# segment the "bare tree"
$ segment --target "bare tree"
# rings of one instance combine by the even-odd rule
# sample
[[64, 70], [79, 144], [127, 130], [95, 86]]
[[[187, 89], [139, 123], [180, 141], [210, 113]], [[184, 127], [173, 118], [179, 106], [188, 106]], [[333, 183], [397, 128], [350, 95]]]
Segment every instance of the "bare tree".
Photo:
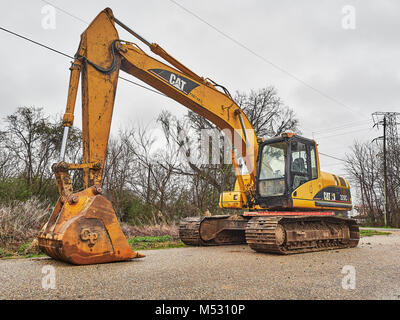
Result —
[[279, 135], [284, 132], [289, 130], [293, 132], [299, 132], [298, 125], [298, 120], [295, 116], [293, 109], [286, 106], [278, 95], [276, 89], [270, 86], [255, 91], [251, 90], [249, 94], [237, 92], [235, 96], [235, 100], [247, 116], [255, 129], [257, 136], [262, 137], [271, 137]]
[[[219, 193], [228, 189], [232, 189], [235, 181], [231, 163], [225, 163], [224, 136], [221, 132], [218, 138], [220, 148], [218, 157], [219, 161], [216, 165], [204, 166], [200, 158], [192, 155], [199, 151], [202, 130], [207, 129], [216, 129], [216, 126], [203, 117], [191, 111], [182, 119], [177, 119], [168, 112], [165, 111], [159, 115], [158, 121], [162, 124], [167, 141], [178, 146], [178, 151], [185, 156], [173, 169], [175, 173], [182, 176], [191, 177], [191, 189], [195, 198], [194, 200], [203, 211], [207, 209], [218, 210], [217, 206], [218, 202]], [[287, 130], [298, 132], [298, 121], [295, 116], [293, 110], [283, 104], [276, 91], [273, 87], [267, 87], [247, 94], [243, 93], [237, 93], [234, 98], [237, 103], [243, 110], [249, 119], [255, 129], [256, 135], [260, 137], [265, 136], [269, 137], [277, 135]]]
[[179, 156], [175, 149], [171, 149], [168, 145], [161, 149], [154, 150], [155, 139], [148, 130], [139, 127], [134, 137], [135, 143], [134, 147], [132, 147], [132, 151], [135, 155], [141, 172], [131, 183], [132, 188], [135, 188], [137, 193], [141, 194], [141, 198], [143, 199], [157, 211], [157, 216], [169, 216], [172, 214], [168, 209], [169, 204], [174, 201], [179, 193], [178, 189], [182, 185], [176, 179], [174, 168], [179, 160]]
[[[106, 194], [112, 202], [120, 220], [136, 223], [153, 223], [174, 222], [183, 216], [196, 215], [207, 210], [217, 214], [219, 193], [234, 187], [235, 177], [230, 163], [225, 163], [225, 155], [224, 134], [218, 131], [213, 124], [195, 113], [191, 112], [181, 119], [177, 119], [167, 112], [163, 112], [158, 119], [164, 129], [166, 141], [160, 142], [161, 137], [157, 137], [149, 128], [139, 126], [134, 129], [121, 130], [117, 136], [110, 139], [104, 170], [103, 184]], [[43, 114], [41, 108], [23, 107], [5, 119], [6, 129], [0, 132], [0, 182], [8, 178], [12, 180], [23, 179], [33, 195], [39, 194], [57, 196], [56, 183], [50, 165], [59, 161], [58, 157], [63, 131], [63, 125], [60, 119], [53, 120]], [[246, 94], [238, 93], [235, 98], [243, 109], [254, 127], [258, 136], [273, 136], [287, 130], [298, 131], [296, 118], [293, 111], [282, 103], [273, 88], [266, 88]], [[215, 129], [218, 141], [222, 142], [218, 148], [211, 153], [220, 161], [212, 165], [204, 165], [200, 156], [203, 151], [199, 143], [202, 129]], [[69, 136], [65, 161], [79, 164], [82, 160], [82, 144], [81, 131], [71, 127]], [[82, 172], [76, 171], [71, 173], [75, 191], [82, 187]]]
[[[237, 104], [245, 113], [253, 127], [257, 136], [260, 137], [271, 137], [279, 135], [283, 132], [287, 131], [291, 131], [296, 133], [300, 133], [298, 126], [299, 122], [295, 115], [294, 110], [285, 105], [274, 87], [270, 86], [257, 90], [252, 90], [248, 93], [236, 92], [234, 99]], [[189, 119], [192, 128], [198, 131], [210, 128], [215, 128], [215, 126], [203, 117], [189, 110], [187, 117]]]
[[1, 132], [0, 130], [0, 179], [3, 180], [14, 177], [14, 176], [18, 175], [18, 163], [16, 163], [13, 159], [12, 155], [6, 148], [7, 134], [5, 131]]
[[185, 182], [176, 175], [174, 170], [178, 157], [176, 150], [171, 149], [166, 146], [160, 149], [155, 148], [155, 138], [150, 129], [139, 126], [134, 129], [121, 131], [118, 137], [110, 140], [104, 174], [103, 185], [109, 197], [112, 201], [120, 219], [124, 221], [134, 221], [138, 223], [158, 223], [175, 220], [176, 215], [175, 211], [177, 202], [182, 201], [181, 193], [186, 190]]
[[[346, 164], [348, 174], [349, 173], [351, 182], [360, 198], [360, 204], [359, 206], [361, 214], [367, 216], [370, 223], [378, 225], [382, 225], [384, 220], [383, 216], [384, 208], [384, 197], [383, 160], [382, 147], [376, 144], [355, 142], [352, 148], [352, 152], [347, 155]], [[399, 199], [400, 187], [398, 182], [400, 178], [398, 171], [399, 159], [395, 155], [397, 151], [388, 151], [388, 157], [390, 162], [388, 176], [389, 209], [388, 216], [388, 223], [394, 226], [400, 226], [400, 221]]]
[[[50, 120], [50, 118], [44, 116], [41, 108], [29, 107], [21, 107], [13, 114], [5, 118], [6, 130], [1, 133], [0, 143], [2, 147], [0, 154], [0, 163], [3, 176], [10, 176], [23, 178], [33, 194], [40, 195], [44, 192], [49, 185], [54, 185], [53, 175], [51, 169], [51, 165], [58, 160], [58, 152], [61, 142], [63, 129], [61, 120]], [[77, 145], [80, 144], [80, 138], [79, 130], [71, 130], [70, 137], [70, 143], [74, 147], [69, 149], [68, 155], [76, 154]]]

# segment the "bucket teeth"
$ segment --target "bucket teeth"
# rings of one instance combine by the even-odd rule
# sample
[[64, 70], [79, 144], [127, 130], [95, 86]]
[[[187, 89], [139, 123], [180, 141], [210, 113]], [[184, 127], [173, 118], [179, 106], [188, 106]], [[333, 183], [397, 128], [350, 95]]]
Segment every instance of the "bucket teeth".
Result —
[[121, 229], [114, 211], [111, 202], [101, 195], [95, 192], [92, 187], [77, 193], [73, 194], [72, 201], [67, 201], [63, 204], [59, 200], [49, 220], [43, 227], [38, 236], [39, 248], [45, 253], [54, 259], [68, 262], [74, 264], [94, 264], [125, 260], [144, 257], [144, 255], [133, 251]]

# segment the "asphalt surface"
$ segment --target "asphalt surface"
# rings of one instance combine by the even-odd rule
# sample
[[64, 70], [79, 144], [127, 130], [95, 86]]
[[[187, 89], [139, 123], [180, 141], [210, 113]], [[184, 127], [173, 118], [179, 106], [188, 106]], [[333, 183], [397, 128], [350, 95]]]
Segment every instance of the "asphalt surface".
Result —
[[[396, 299], [400, 299], [400, 231], [387, 236], [376, 236], [362, 238], [357, 248], [284, 256], [256, 253], [246, 246], [193, 247], [140, 251], [148, 255], [144, 258], [125, 262], [86, 266], [73, 266], [47, 258], [0, 260], [0, 299]], [[355, 288], [343, 289], [342, 280], [347, 274], [342, 273], [343, 266], [353, 266], [355, 271]], [[55, 289], [43, 289], [42, 282], [47, 265], [55, 268]]]
[[400, 229], [396, 228], [389, 228], [373, 227], [360, 227], [360, 231], [362, 229], [370, 230], [383, 231], [392, 232], [396, 232], [400, 231]]

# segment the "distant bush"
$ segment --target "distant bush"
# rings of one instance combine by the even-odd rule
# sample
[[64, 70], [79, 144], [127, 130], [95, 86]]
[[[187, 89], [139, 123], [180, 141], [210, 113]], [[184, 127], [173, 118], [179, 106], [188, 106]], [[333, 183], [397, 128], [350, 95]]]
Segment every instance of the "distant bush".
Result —
[[10, 203], [16, 200], [19, 201], [25, 201], [32, 197], [32, 191], [27, 184], [25, 179], [19, 178], [9, 178], [4, 180], [0, 180], [0, 203], [5, 204]]
[[122, 204], [122, 209], [126, 218], [125, 221], [131, 224], [136, 225], [144, 225], [158, 223], [154, 218], [154, 214], [153, 213], [154, 209], [152, 209], [150, 205], [147, 205], [140, 200], [139, 198], [135, 197], [132, 197], [123, 199]]
[[58, 199], [59, 195], [55, 179], [50, 180], [45, 182], [37, 180], [33, 180], [29, 185], [24, 177], [17, 177], [15, 178], [0, 179], [0, 205], [9, 205], [15, 201], [26, 201], [33, 197], [44, 202], [50, 203], [54, 205]]

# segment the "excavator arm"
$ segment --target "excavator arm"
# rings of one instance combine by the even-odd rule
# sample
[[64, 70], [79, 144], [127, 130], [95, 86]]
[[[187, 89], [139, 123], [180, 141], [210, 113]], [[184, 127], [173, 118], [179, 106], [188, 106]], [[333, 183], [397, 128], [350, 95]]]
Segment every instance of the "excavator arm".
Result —
[[[82, 73], [82, 109], [83, 121], [82, 125], [84, 145], [83, 149], [84, 183], [85, 187], [96, 184], [101, 184], [102, 173], [105, 159], [119, 71], [120, 69], [136, 77], [167, 96], [209, 120], [222, 130], [229, 130], [234, 148], [238, 154], [232, 153], [233, 164], [237, 171], [238, 182], [246, 203], [254, 188], [255, 183], [256, 157], [258, 149], [258, 143], [252, 125], [241, 109], [232, 99], [227, 92], [220, 92], [214, 84], [197, 75], [171, 56], [158, 45], [147, 41], [134, 32], [114, 17], [111, 10], [107, 8], [98, 15], [81, 36], [81, 41], [75, 61], [72, 66], [67, 108], [64, 118], [64, 123], [66, 127], [72, 126], [75, 101], [79, 78], [79, 73]], [[169, 62], [172, 67], [148, 55], [138, 46], [130, 42], [119, 40], [115, 25], [115, 21], [144, 43], [149, 46], [150, 50]], [[242, 157], [245, 161], [250, 178], [244, 180], [238, 169], [237, 156]], [[63, 158], [65, 148], [64, 143], [61, 153]]]
[[[53, 165], [60, 194], [60, 198], [48, 222], [42, 229], [39, 235], [39, 245], [45, 253], [55, 258], [78, 264], [87, 264], [123, 260], [143, 256], [131, 250], [120, 228], [110, 202], [101, 195], [101, 186], [118, 80], [119, 70], [125, 71], [212, 122], [219, 128], [230, 132], [232, 140], [232, 161], [240, 191], [241, 205], [248, 206], [254, 199], [256, 160], [258, 149], [258, 141], [250, 122], [239, 106], [235, 103], [226, 90], [223, 92], [217, 89], [218, 85], [197, 75], [171, 56], [158, 45], [145, 40], [114, 17], [111, 9], [107, 8], [98, 15], [81, 36], [80, 44], [71, 67], [71, 71], [66, 110], [63, 120], [64, 130], [59, 163]], [[80, 79], [81, 79], [82, 107], [83, 164], [71, 164], [64, 162], [64, 158], [69, 128], [73, 125], [75, 104]], [[148, 55], [136, 44], [120, 40], [115, 26], [115, 22], [149, 47], [151, 51], [166, 60], [169, 64], [164, 63]], [[84, 190], [74, 194], [68, 170], [83, 170], [84, 182]], [[242, 174], [238, 164], [238, 157], [244, 158], [248, 173], [245, 178]]]

